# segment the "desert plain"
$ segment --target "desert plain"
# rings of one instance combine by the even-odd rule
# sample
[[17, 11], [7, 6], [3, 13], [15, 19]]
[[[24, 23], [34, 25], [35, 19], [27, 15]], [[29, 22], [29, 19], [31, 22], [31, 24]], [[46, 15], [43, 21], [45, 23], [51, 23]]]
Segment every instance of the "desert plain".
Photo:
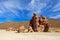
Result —
[[60, 32], [38, 32], [26, 33], [17, 33], [16, 31], [12, 31], [0, 30], [0, 40], [60, 40]]

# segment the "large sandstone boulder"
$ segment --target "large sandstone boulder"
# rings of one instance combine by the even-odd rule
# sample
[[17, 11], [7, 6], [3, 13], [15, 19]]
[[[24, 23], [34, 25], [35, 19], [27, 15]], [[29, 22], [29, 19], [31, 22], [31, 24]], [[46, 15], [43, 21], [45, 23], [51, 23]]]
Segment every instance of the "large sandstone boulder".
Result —
[[41, 15], [41, 17], [39, 19], [39, 25], [44, 25], [44, 30], [42, 31], [47, 32], [48, 32], [49, 28], [48, 19], [47, 21], [46, 17]]
[[44, 25], [39, 25], [38, 30], [39, 32], [43, 32], [44, 28]]
[[28, 32], [33, 32], [33, 30], [31, 26], [28, 27]]
[[43, 29], [44, 32], [48, 32], [49, 28], [49, 24], [45, 24], [44, 27], [44, 31]]
[[24, 32], [25, 28], [24, 26], [20, 26], [17, 31], [19, 33], [20, 32]]

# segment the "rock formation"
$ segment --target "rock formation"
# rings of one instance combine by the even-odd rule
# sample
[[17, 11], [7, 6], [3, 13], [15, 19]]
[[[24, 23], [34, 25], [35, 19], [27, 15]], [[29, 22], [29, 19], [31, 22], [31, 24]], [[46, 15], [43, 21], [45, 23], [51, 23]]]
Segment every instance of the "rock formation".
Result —
[[31, 26], [28, 27], [28, 32], [34, 32]]
[[48, 32], [49, 28], [49, 24], [48, 23], [44, 25], [44, 29], [43, 32]]
[[40, 25], [39, 24], [38, 29], [39, 32], [43, 32], [44, 28], [44, 25]]
[[[43, 28], [45, 29], [42, 31], [47, 32], [48, 32], [49, 28], [48, 20], [46, 19], [47, 18], [41, 15], [40, 19], [39, 20], [39, 25], [41, 25], [45, 26]], [[42, 26], [40, 26], [40, 27], [41, 27]]]
[[48, 32], [49, 28], [48, 19], [47, 21], [46, 17], [41, 15], [41, 18], [40, 16], [39, 21], [37, 15], [35, 12], [31, 20], [30, 21], [30, 25], [34, 32], [42, 31], [47, 32]]
[[17, 31], [18, 33], [23, 32], [24, 32], [25, 28], [24, 26], [20, 26]]
[[34, 32], [38, 31], [38, 18], [36, 13], [34, 13], [32, 19], [30, 21], [30, 25], [32, 28]]

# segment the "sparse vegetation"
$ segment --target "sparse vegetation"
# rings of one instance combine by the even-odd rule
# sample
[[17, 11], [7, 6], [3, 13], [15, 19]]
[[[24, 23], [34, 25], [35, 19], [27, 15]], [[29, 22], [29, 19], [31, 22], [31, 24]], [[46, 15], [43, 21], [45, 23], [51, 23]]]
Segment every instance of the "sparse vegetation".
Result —
[[[24, 26], [27, 28], [29, 26], [29, 22], [6, 22], [1, 24], [0, 25], [0, 29], [7, 29], [9, 27], [19, 27], [23, 25]], [[56, 28], [53, 30], [60, 30], [60, 20], [52, 19], [48, 19], [49, 24], [51, 24], [51, 27]]]

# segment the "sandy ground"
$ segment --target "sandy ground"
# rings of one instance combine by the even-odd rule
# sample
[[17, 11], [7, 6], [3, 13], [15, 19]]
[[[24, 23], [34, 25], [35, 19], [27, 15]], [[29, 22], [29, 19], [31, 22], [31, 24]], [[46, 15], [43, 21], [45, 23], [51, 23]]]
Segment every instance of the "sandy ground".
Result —
[[42, 32], [38, 32], [28, 33], [16, 33], [16, 31], [10, 31], [0, 30], [0, 40], [60, 40], [60, 33], [51, 32], [53, 33], [46, 32], [48, 33], [44, 32], [46, 33]]

